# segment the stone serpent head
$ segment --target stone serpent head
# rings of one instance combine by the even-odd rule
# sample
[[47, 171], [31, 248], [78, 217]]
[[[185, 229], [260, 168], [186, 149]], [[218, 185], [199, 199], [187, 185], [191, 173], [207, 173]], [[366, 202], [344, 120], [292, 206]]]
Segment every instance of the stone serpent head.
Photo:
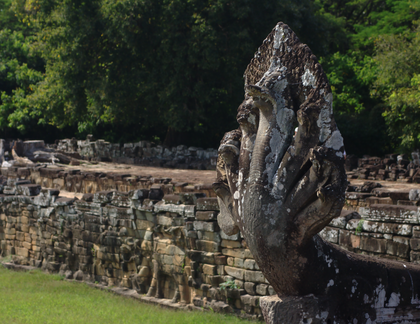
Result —
[[[343, 139], [333, 118], [332, 93], [323, 69], [307, 45], [302, 44], [292, 30], [286, 24], [278, 23], [258, 50], [245, 72], [245, 99], [238, 109], [239, 129], [226, 133], [221, 142], [217, 167], [217, 180], [214, 186], [221, 209], [218, 221], [221, 228], [226, 234], [233, 234], [240, 230], [262, 271], [278, 293], [298, 293], [292, 283], [285, 283], [286, 273], [292, 271], [298, 272], [305, 267], [305, 259], [299, 251], [304, 250], [318, 232], [339, 214], [344, 203], [344, 194], [347, 184], [344, 168], [344, 150]], [[290, 251], [298, 251], [292, 257]], [[298, 264], [296, 269], [290, 262]]]

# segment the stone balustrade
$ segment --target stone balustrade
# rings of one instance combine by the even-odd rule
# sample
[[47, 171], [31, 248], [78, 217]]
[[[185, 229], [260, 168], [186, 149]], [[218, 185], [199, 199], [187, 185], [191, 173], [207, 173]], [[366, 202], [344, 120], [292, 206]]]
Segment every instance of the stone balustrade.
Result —
[[412, 194], [417, 189], [397, 190], [389, 190], [379, 187], [367, 192], [347, 192], [345, 210], [325, 228], [320, 233], [323, 238], [332, 243], [353, 252], [408, 262], [420, 263], [420, 213], [418, 195]]

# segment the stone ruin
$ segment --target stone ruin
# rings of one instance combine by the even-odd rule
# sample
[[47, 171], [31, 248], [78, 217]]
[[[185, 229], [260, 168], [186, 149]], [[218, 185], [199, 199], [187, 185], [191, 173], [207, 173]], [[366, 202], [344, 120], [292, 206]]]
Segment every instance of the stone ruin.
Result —
[[[418, 323], [420, 319], [418, 290], [420, 254], [420, 190], [388, 190], [371, 181], [359, 186], [346, 187], [342, 140], [332, 115], [331, 91], [321, 68], [307, 46], [301, 43], [287, 25], [279, 23], [262, 45], [246, 71], [246, 98], [238, 110], [240, 129], [226, 134], [222, 141], [217, 166], [216, 199], [209, 186], [174, 183], [168, 178], [87, 172], [43, 165], [21, 163], [1, 168], [0, 187], [0, 248], [2, 256], [12, 256], [14, 264], [6, 266], [30, 265], [80, 280], [146, 301], [184, 309], [210, 309], [261, 319], [263, 315], [267, 323]], [[360, 167], [370, 168], [366, 180], [372, 180], [382, 170], [409, 170], [404, 158], [396, 158], [396, 164], [369, 158]], [[82, 199], [59, 196], [62, 190], [85, 193]], [[397, 262], [356, 255], [350, 251], [403, 261]], [[79, 159], [80, 153], [62, 149], [68, 159]], [[22, 142], [33, 152], [39, 150], [38, 142]], [[98, 152], [102, 141], [85, 141]], [[175, 156], [191, 150], [184, 147], [172, 151]], [[1, 141], [0, 153], [7, 144]], [[127, 151], [139, 146], [127, 145]], [[102, 158], [92, 154], [91, 160]], [[374, 171], [376, 165], [386, 165]]]
[[259, 267], [276, 292], [278, 296], [260, 298], [260, 304], [266, 323], [416, 323], [420, 321], [419, 301], [420, 285], [420, 267], [393, 261], [375, 259], [345, 251], [323, 240], [317, 233], [339, 215], [345, 202], [346, 178], [343, 140], [334, 120], [332, 106], [332, 93], [324, 72], [309, 48], [301, 42], [287, 25], [279, 22], [260, 47], [245, 72], [245, 98], [238, 110], [237, 118], [240, 128], [226, 134], [221, 142], [217, 167], [217, 181], [214, 185], [221, 209], [218, 219], [221, 228], [227, 235], [233, 235], [240, 230]]
[[349, 178], [356, 179], [378, 180], [395, 181], [403, 183], [420, 183], [420, 165], [419, 152], [412, 152], [411, 157], [412, 157], [411, 162], [405, 154], [388, 154], [382, 159], [378, 157], [371, 157], [367, 156], [360, 159], [355, 159], [354, 157], [350, 157], [348, 161], [346, 161], [346, 170], [351, 171], [347, 173]]
[[[0, 185], [0, 252], [3, 257], [11, 256], [14, 264], [5, 264], [10, 267], [37, 267], [52, 273], [60, 273], [68, 279], [84, 281], [98, 287], [107, 287], [112, 291], [145, 301], [159, 304], [178, 309], [199, 310], [205, 309], [257, 319], [262, 317], [259, 301], [261, 296], [275, 294], [274, 290], [260, 270], [240, 233], [229, 235], [221, 232], [216, 220], [219, 209], [217, 198], [211, 197], [208, 189], [196, 186], [175, 186], [168, 178], [155, 178], [139, 183], [137, 188], [133, 189], [121, 177], [117, 182], [118, 188], [125, 191], [105, 190], [84, 194], [81, 199], [62, 196], [59, 189], [48, 189], [32, 182], [44, 183], [51, 186], [57, 185], [57, 173], [40, 171], [35, 168], [18, 168], [30, 172], [22, 173], [14, 167], [1, 168]], [[85, 179], [84, 188], [89, 183], [90, 179]], [[103, 189], [100, 183], [95, 189]]]
[[115, 143], [110, 143], [100, 139], [95, 141], [90, 134], [86, 140], [66, 139], [62, 140], [58, 140], [56, 145], [50, 145], [50, 147], [56, 149], [58, 152], [69, 155], [79, 156], [79, 158], [87, 159], [91, 161], [99, 161], [121, 163], [182, 169], [188, 169], [215, 170], [217, 155], [217, 150], [213, 149], [205, 149], [197, 147], [188, 147], [184, 145], [180, 145], [172, 148], [155, 144], [149, 141], [142, 141], [131, 143], [126, 143], [122, 145]]
[[184, 169], [214, 170], [216, 166], [217, 154], [217, 150], [211, 148], [207, 149], [196, 147], [188, 147], [184, 145], [179, 145], [173, 148], [155, 144], [149, 141], [141, 141], [133, 143], [126, 143], [122, 145], [115, 143], [110, 143], [100, 139], [95, 141], [91, 135], [88, 135], [86, 140], [66, 139], [56, 140], [56, 144], [46, 144], [41, 140], [22, 141], [20, 140], [8, 140], [0, 139], [0, 162], [6, 161], [6, 166], [18, 165], [21, 166], [32, 163], [57, 163], [75, 165], [79, 165], [85, 161], [96, 162], [110, 162], [126, 164]]

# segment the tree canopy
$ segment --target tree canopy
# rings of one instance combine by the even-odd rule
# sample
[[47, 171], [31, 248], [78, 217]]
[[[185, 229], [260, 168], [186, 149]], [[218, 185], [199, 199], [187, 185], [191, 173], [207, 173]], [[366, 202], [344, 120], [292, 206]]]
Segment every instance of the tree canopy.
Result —
[[[415, 100], [418, 89], [418, 60], [412, 59], [416, 54], [416, 24], [420, 11], [419, 0], [315, 0], [256, 1], [240, 0], [21, 0], [0, 0], [0, 92], [0, 128], [8, 134], [30, 137], [75, 135], [83, 138], [88, 132], [115, 142], [154, 139], [169, 145], [184, 144], [215, 147], [225, 131], [235, 126], [236, 110], [243, 97], [243, 72], [260, 43], [278, 20], [287, 23], [321, 60], [333, 88], [337, 121], [342, 129], [349, 154], [382, 154], [391, 150], [412, 149], [418, 147], [417, 126], [407, 128], [403, 118], [414, 118], [418, 104]], [[404, 75], [398, 73], [394, 78], [388, 60], [399, 60], [397, 50], [408, 43], [406, 59], [412, 64]], [[398, 78], [406, 78], [403, 85]]]

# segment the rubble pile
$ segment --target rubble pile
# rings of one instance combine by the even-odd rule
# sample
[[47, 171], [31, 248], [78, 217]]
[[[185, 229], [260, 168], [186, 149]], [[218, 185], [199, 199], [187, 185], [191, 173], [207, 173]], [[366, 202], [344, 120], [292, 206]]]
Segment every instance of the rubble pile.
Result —
[[[409, 183], [420, 183], [420, 161], [418, 152], [413, 152], [411, 162], [405, 154], [398, 155], [396, 154], [388, 154], [382, 159], [378, 157], [366, 157], [358, 159], [357, 168], [347, 173], [349, 178], [357, 179], [378, 180], [393, 181]], [[346, 162], [347, 170], [349, 170], [351, 165], [353, 164], [354, 158], [353, 161]]]

